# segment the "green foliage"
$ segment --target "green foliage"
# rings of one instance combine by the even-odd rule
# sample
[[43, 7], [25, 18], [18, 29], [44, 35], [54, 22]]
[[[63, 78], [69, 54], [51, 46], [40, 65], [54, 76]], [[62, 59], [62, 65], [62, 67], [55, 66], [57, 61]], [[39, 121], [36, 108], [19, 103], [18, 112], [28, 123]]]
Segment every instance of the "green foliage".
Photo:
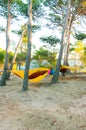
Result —
[[36, 19], [43, 16], [44, 14], [43, 7], [42, 9], [44, 0], [32, 0], [32, 15], [33, 13], [32, 17], [33, 15], [33, 20], [37, 20]]
[[21, 35], [22, 31], [23, 30], [12, 30], [12, 32], [16, 34]]
[[[25, 61], [26, 59], [26, 53], [21, 53], [23, 54], [19, 53], [18, 54], [16, 60], [19, 61]], [[0, 63], [3, 63], [4, 61], [5, 56], [6, 52], [5, 50], [1, 50], [0, 48]], [[11, 63], [14, 55], [13, 52], [10, 51], [9, 54], [9, 63]]]
[[35, 51], [33, 56], [32, 59], [40, 61], [39, 62], [40, 66], [42, 65], [42, 61], [47, 61], [47, 65], [45, 66], [55, 66], [56, 64], [56, 53], [53, 53], [48, 50], [41, 47], [42, 48], [38, 48], [40, 49]]
[[38, 6], [39, 8], [42, 4], [43, 0], [32, 0], [33, 5], [33, 9], [34, 11], [38, 10]]
[[56, 52], [57, 51], [56, 47], [58, 42], [59, 44], [60, 40], [55, 36], [47, 36], [49, 37], [45, 36], [45, 37], [41, 37], [40, 40], [46, 43], [45, 47], [52, 52]]
[[40, 26], [38, 25], [33, 25], [32, 28], [32, 32], [36, 32], [35, 31], [40, 29]]
[[3, 63], [4, 61], [4, 59], [5, 55], [3, 51], [0, 51], [0, 63]]
[[[51, 29], [51, 27], [54, 28], [59, 27], [57, 26], [62, 27], [63, 27], [64, 21], [64, 16], [65, 18], [68, 2], [68, 0], [45, 0], [44, 4], [47, 8], [48, 6], [50, 10], [50, 13], [48, 17], [49, 23], [48, 21], [48, 25]], [[71, 0], [71, 10], [70, 8], [71, 12], [70, 11], [71, 15], [71, 18], [73, 18], [72, 21], [73, 24], [73, 21], [77, 20], [76, 16], [81, 16], [85, 15], [86, 17], [86, 1], [85, 3], [86, 0]]]
[[18, 53], [17, 56], [16, 61], [25, 61], [26, 59], [26, 53], [24, 52], [20, 53]]
[[61, 20], [63, 19], [60, 18], [62, 17], [56, 14], [50, 13], [49, 12], [49, 16], [52, 17], [53, 21], [53, 22], [61, 24]]
[[81, 56], [80, 59], [84, 65], [85, 67], [86, 65], [86, 45], [84, 48], [84, 51]]
[[86, 34], [84, 33], [77, 32], [79, 33], [75, 33], [75, 38], [78, 40], [82, 40], [86, 39]]
[[[32, 0], [32, 13], [34, 18], [34, 15], [38, 15], [38, 10], [39, 12], [40, 13], [40, 11], [39, 11], [41, 6], [42, 6], [42, 4], [43, 0]], [[19, 11], [19, 13], [20, 11], [23, 16], [28, 16], [28, 10], [27, 12], [28, 8], [28, 1], [26, 1], [26, 3], [19, 1], [21, 2], [17, 2], [17, 7]]]
[[[6, 52], [5, 50], [0, 50], [0, 63], [3, 63], [4, 61], [5, 56]], [[10, 64], [13, 58], [13, 52], [9, 52], [9, 60]]]
[[48, 43], [52, 46], [56, 45], [59, 41], [60, 43], [60, 40], [54, 36], [55, 37], [51, 36], [47, 36], [49, 37], [41, 37], [40, 39], [44, 42]]
[[4, 32], [5, 30], [5, 29], [2, 25], [0, 28], [0, 32]]
[[5, 50], [0, 49], [0, 63], [4, 63], [4, 60], [6, 52]]
[[75, 44], [74, 46], [71, 42], [70, 44], [70, 48], [69, 49], [70, 53], [75, 50]]
[[[12, 18], [17, 16], [20, 10], [19, 9], [19, 4], [23, 4], [22, 0], [11, 0], [10, 3], [11, 9], [10, 10]], [[1, 11], [0, 15], [5, 16], [3, 17], [7, 17], [7, 4], [8, 0], [0, 0], [0, 11]]]
[[28, 16], [28, 10], [27, 12], [28, 8], [28, 4], [26, 3], [21, 2], [17, 3], [16, 7], [17, 5], [17, 10], [22, 14], [20, 15], [27, 16]]
[[13, 57], [13, 53], [11, 52], [9, 52], [9, 61], [11, 64]]
[[50, 5], [55, 6], [55, 0], [51, 1], [53, 0], [45, 0], [44, 5], [47, 6], [52, 6]]

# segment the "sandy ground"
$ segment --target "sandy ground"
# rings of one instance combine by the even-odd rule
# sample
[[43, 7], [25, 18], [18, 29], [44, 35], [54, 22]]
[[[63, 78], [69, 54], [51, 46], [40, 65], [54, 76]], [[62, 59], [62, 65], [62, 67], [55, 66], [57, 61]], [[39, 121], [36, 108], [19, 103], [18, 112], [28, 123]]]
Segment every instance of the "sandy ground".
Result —
[[81, 75], [79, 76], [72, 76], [60, 77], [59, 82], [51, 87], [46, 83], [50, 83], [50, 78], [48, 77], [40, 83], [30, 83], [29, 85], [29, 89], [26, 93], [21, 91], [22, 87], [22, 79], [19, 78], [13, 75], [9, 81], [7, 81], [7, 85], [3, 87], [0, 87], [0, 130], [86, 130], [86, 75]]

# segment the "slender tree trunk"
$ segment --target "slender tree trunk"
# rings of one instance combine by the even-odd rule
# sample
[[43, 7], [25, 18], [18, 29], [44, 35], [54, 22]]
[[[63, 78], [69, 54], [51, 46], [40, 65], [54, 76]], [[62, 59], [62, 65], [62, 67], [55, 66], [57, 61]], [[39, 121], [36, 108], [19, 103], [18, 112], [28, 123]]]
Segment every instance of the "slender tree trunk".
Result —
[[10, 6], [10, 0], [8, 0], [7, 8], [8, 12], [7, 20], [7, 24], [6, 37], [6, 53], [5, 57], [4, 68], [2, 76], [0, 82], [0, 86], [2, 86], [6, 85], [7, 73], [8, 66], [9, 60], [9, 55], [10, 41], [10, 23], [11, 19]]
[[[68, 66], [69, 65], [68, 60], [69, 53], [70, 41], [70, 29], [72, 28], [67, 27], [67, 31], [66, 40], [66, 44], [64, 50], [64, 65]], [[69, 25], [68, 24], [68, 26], [69, 26]]]
[[[24, 37], [25, 29], [22, 33], [18, 43], [15, 51], [13, 59], [10, 66], [10, 70], [12, 70], [16, 57], [17, 56], [18, 50], [20, 46], [22, 41], [22, 39], [23, 35]], [[8, 76], [8, 80], [10, 77], [11, 71], [10, 73], [9, 71]]]
[[67, 39], [67, 49], [65, 57], [64, 65], [70, 66], [69, 65], [68, 60], [69, 54], [70, 42], [70, 36], [72, 23], [75, 17], [73, 16], [75, 15], [71, 16], [70, 17], [68, 25], [69, 27], [68, 26]]
[[31, 52], [31, 48], [32, 36], [32, 0], [29, 0], [28, 5], [28, 42], [27, 47], [28, 45], [27, 49], [28, 47], [27, 53], [26, 62], [24, 76], [22, 88], [22, 91], [27, 91], [28, 89], [28, 73], [30, 65]]
[[69, 2], [68, 16], [67, 27], [66, 41], [65, 51], [64, 58], [64, 65], [69, 66], [68, 60], [69, 54], [70, 40], [71, 27], [74, 19], [74, 17], [75, 19], [74, 14], [73, 15], [70, 9], [71, 9], [71, 0]]
[[64, 65], [68, 65], [68, 55], [69, 51], [70, 37], [70, 28], [71, 30], [70, 26], [71, 18], [70, 12], [71, 4], [71, 0], [69, 0], [68, 11], [68, 15], [67, 24], [66, 35], [65, 40], [66, 38], [66, 45], [64, 47]]
[[64, 65], [69, 66], [68, 59], [69, 53], [70, 41], [70, 29], [72, 28], [69, 28], [67, 32], [67, 42], [66, 49], [66, 53], [64, 59]]
[[[54, 74], [52, 79], [51, 84], [53, 84], [57, 83], [59, 75], [60, 68], [62, 56], [63, 52], [64, 40], [67, 26], [68, 16], [68, 9], [67, 7], [66, 17], [65, 17], [63, 30], [61, 40], [61, 45], [59, 54], [56, 66], [55, 74]], [[69, 6], [69, 0], [68, 1], [68, 8]]]

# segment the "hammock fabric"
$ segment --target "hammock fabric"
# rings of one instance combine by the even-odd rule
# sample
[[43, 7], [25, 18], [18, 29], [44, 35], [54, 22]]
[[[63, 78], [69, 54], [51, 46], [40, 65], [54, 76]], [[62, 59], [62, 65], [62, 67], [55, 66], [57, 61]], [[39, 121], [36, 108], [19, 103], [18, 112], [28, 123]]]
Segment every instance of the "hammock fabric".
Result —
[[[35, 68], [37, 69], [29, 70], [29, 73], [28, 80], [32, 82], [39, 82], [48, 74], [48, 70], [50, 69], [47, 68]], [[21, 78], [24, 78], [24, 70], [12, 70], [11, 72]]]
[[[28, 79], [30, 82], [39, 82], [44, 78], [46, 78], [44, 77], [48, 74], [49, 68], [37, 68], [35, 69], [29, 70], [29, 74]], [[7, 70], [9, 71], [16, 75], [17, 76], [23, 79], [24, 77], [24, 70]], [[81, 70], [82, 72], [86, 72], [86, 70], [82, 69], [81, 69], [78, 67], [62, 66], [62, 68], [65, 68], [71, 70]], [[0, 73], [1, 75], [3, 71], [1, 69]]]
[[65, 68], [71, 70], [80, 70], [81, 68], [80, 67], [76, 67], [68, 66], [62, 66], [62, 68]]

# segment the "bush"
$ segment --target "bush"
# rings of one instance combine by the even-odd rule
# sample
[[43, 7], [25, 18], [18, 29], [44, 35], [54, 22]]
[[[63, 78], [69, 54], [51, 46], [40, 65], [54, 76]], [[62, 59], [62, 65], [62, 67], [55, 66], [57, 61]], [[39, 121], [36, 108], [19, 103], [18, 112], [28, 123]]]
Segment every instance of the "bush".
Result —
[[9, 52], [9, 60], [10, 64], [13, 58], [13, 53], [11, 52]]
[[4, 61], [4, 59], [5, 55], [3, 51], [1, 51], [0, 54], [0, 63], [3, 63]]
[[17, 56], [16, 61], [25, 61], [26, 59], [26, 53], [22, 52], [24, 53], [18, 53]]

